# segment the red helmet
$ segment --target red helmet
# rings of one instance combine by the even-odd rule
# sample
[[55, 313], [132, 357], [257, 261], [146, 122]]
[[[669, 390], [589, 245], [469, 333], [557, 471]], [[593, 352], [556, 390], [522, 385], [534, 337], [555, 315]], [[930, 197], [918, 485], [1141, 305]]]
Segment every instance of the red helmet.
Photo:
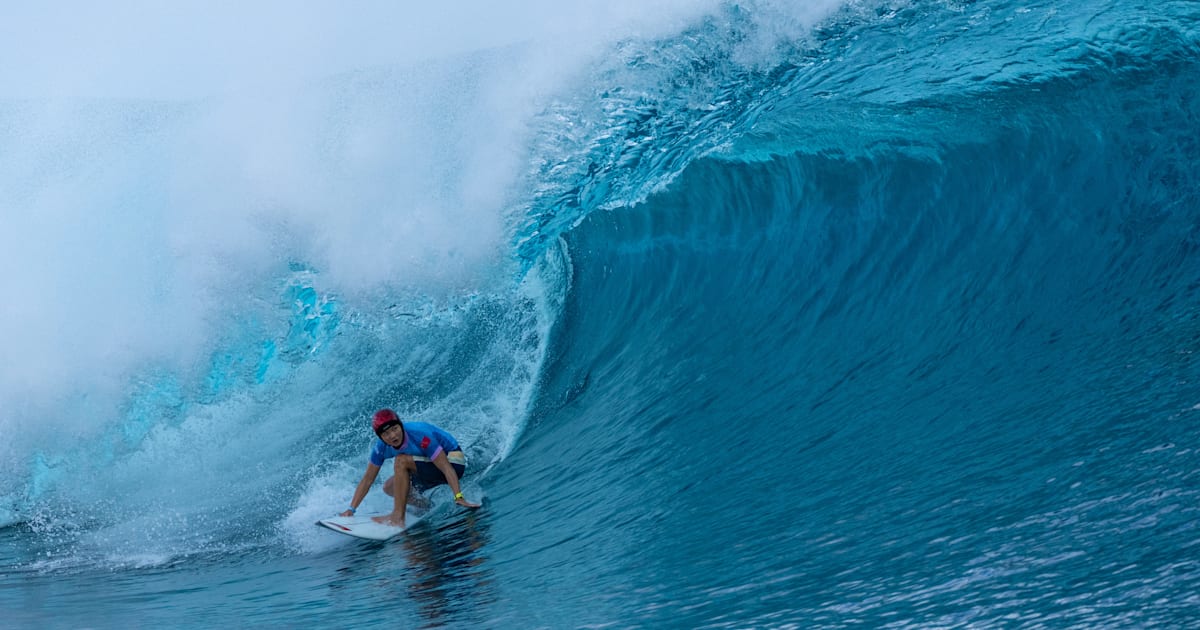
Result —
[[393, 410], [384, 408], [378, 411], [374, 415], [372, 425], [374, 431], [378, 435], [393, 425], [402, 425], [398, 416]]

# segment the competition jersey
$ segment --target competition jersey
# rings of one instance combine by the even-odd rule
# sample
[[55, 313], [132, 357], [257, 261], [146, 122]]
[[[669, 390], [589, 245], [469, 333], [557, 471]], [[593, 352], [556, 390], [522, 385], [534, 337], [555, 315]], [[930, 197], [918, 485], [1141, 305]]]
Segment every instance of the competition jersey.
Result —
[[405, 436], [404, 441], [398, 449], [386, 444], [382, 439], [377, 438], [370, 454], [370, 463], [381, 467], [385, 460], [392, 458], [399, 454], [405, 454], [420, 458], [426, 458], [430, 461], [434, 460], [440, 453], [462, 450], [453, 436], [441, 429], [431, 424], [413, 421], [402, 423]]

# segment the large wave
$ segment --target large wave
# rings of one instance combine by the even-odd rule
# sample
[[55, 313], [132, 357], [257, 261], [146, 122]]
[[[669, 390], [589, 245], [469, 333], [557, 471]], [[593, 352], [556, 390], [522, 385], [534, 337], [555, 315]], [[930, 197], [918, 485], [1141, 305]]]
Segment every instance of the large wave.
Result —
[[[728, 69], [697, 67], [709, 52], [751, 51], [727, 39], [780, 16], [798, 30], [837, 6], [825, 1], [797, 11], [762, 4], [762, 17], [713, 3], [609, 4], [578, 6], [568, 15], [543, 2], [520, 7], [488, 24], [486, 9], [449, 41], [434, 41], [412, 23], [466, 20], [457, 9], [410, 14], [380, 4], [355, 17], [289, 7], [283, 24], [269, 6], [227, 15], [184, 5], [178, 14], [133, 14], [124, 6], [98, 17], [86, 10], [53, 20], [34, 10], [12, 10], [8, 24], [49, 24], [60, 37], [35, 42], [17, 32], [9, 42], [43, 53], [34, 64], [6, 71], [0, 114], [0, 189], [5, 190], [2, 262], [11, 270], [0, 290], [12, 299], [0, 324], [9, 334], [0, 387], [1, 523], [26, 522], [50, 541], [82, 541], [82, 545], [49, 546], [65, 564], [102, 557], [164, 558], [223, 547], [229, 540], [202, 534], [269, 498], [300, 522], [356, 475], [366, 411], [385, 403], [458, 433], [484, 467], [504, 456], [525, 422], [569, 276], [569, 265], [552, 230], [531, 237], [562, 187], [628, 187], [629, 194], [592, 196], [586, 206], [606, 207], [654, 191], [693, 159], [724, 141], [709, 133], [737, 116], [709, 104], [713, 120], [689, 132], [611, 140], [619, 128], [655, 116], [621, 101], [700, 71], [684, 113], [711, 96], [706, 88], [734, 78]], [[581, 153], [596, 150], [619, 162], [622, 144], [679, 156], [641, 165], [628, 186], [620, 173], [573, 174]], [[168, 68], [145, 50], [108, 45], [89, 58], [68, 37], [91, 20], [113, 23], [112, 41], [142, 41], [174, 63]], [[226, 43], [220, 56], [206, 60], [169, 39], [183, 31]], [[767, 50], [728, 67], [769, 63], [774, 32], [754, 44]], [[582, 105], [599, 89], [625, 95], [592, 112]], [[119, 543], [132, 528], [158, 532], [147, 545]], [[317, 30], [332, 41], [304, 39]]]
[[[1180, 625], [1194, 616], [1195, 563], [1188, 560], [1196, 514], [1197, 313], [1200, 184], [1194, 174], [1200, 53], [1195, 6], [1169, 2], [1153, 19], [1120, 4], [897, 3], [895, 13], [839, 13], [816, 48], [788, 58], [746, 112], [734, 140], [690, 165], [662, 192], [613, 212], [584, 212], [563, 223], [575, 271], [556, 347], [525, 444], [502, 473], [532, 538], [554, 540], [553, 553], [523, 555], [529, 582], [560, 574], [555, 560], [570, 556], [573, 570], [590, 576], [591, 602], [634, 592], [642, 606], [595, 616], [649, 625], [771, 624], [802, 620], [811, 625], [1113, 624]], [[627, 556], [653, 568], [610, 565]], [[545, 496], [525, 488], [568, 487]], [[550, 605], [535, 593], [525, 605]]]
[[[311, 517], [341, 503], [360, 471], [368, 412], [383, 404], [451, 428], [484, 468], [502, 459], [531, 422], [537, 446], [580, 462], [573, 476], [600, 475], [607, 431], [648, 431], [687, 445], [694, 433], [719, 434], [718, 413], [743, 412], [746, 433], [791, 455], [831, 441], [809, 470], [814, 506], [855, 469], [839, 465], [848, 451], [883, 452], [888, 410], [918, 400], [944, 402], [905, 416], [906, 457], [858, 479], [876, 497], [882, 474], [908, 470], [913, 481], [977, 465], [949, 447], [972, 423], [940, 433], [925, 427], [957, 404], [995, 422], [1007, 407], [970, 403], [967, 390], [990, 403], [1033, 380], [1002, 365], [1037, 365], [1052, 344], [1081, 362], [1135, 312], [1191, 326], [1196, 194], [1186, 170], [1197, 156], [1191, 130], [1197, 38], [1189, 3], [1165, 3], [1159, 20], [1128, 28], [1136, 9], [1098, 2], [1028, 4], [955, 2], [756, 3], [594, 8], [599, 24], [561, 26], [550, 3], [533, 4], [448, 46], [406, 44], [358, 51], [341, 35], [333, 61], [309, 51], [276, 73], [249, 52], [278, 46], [294, 55], [305, 47], [265, 29], [242, 42], [252, 69], [208, 73], [202, 86], [171, 76], [171, 94], [57, 94], [19, 95], [0, 104], [0, 189], [6, 192], [0, 252], [5, 267], [7, 358], [0, 370], [0, 523], [24, 522], [40, 535], [26, 552], [38, 568], [84, 563], [155, 564], [193, 553], [225, 554], [248, 545], [313, 545]], [[643, 493], [614, 483], [610, 502], [556, 507], [598, 522]], [[359, 22], [319, 12], [294, 18], [312, 30], [322, 20], [357, 28]], [[100, 88], [137, 93], [104, 64]], [[248, 518], [253, 537], [207, 534]], [[527, 452], [535, 480], [551, 483], [551, 465]], [[989, 443], [1007, 453], [1035, 424]], [[1139, 292], [1147, 283], [1160, 285], [1161, 310]], [[228, 35], [228, 23], [203, 20], [201, 33]], [[416, 18], [378, 9], [396, 29]], [[662, 466], [686, 469], [693, 449]], [[907, 321], [908, 339], [891, 334]], [[738, 481], [763, 481], [750, 469]]]

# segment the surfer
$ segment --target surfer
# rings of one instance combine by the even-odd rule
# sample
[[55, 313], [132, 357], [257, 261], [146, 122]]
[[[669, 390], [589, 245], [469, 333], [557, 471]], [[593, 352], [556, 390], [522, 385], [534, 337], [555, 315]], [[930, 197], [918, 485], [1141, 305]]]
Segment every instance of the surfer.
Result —
[[374, 482], [384, 462], [394, 457], [393, 475], [384, 482], [383, 491], [394, 499], [393, 511], [387, 515], [372, 517], [377, 522], [403, 527], [405, 523], [405, 505], [410, 502], [410, 488], [419, 493], [441, 484], [448, 484], [458, 505], [473, 509], [481, 505], [465, 500], [459, 481], [465, 473], [466, 459], [456, 439], [449, 433], [431, 424], [415, 421], [403, 423], [392, 409], [382, 409], [374, 414], [372, 426], [379, 439], [374, 443], [366, 470], [355, 491], [349, 507], [341, 516], [352, 516]]

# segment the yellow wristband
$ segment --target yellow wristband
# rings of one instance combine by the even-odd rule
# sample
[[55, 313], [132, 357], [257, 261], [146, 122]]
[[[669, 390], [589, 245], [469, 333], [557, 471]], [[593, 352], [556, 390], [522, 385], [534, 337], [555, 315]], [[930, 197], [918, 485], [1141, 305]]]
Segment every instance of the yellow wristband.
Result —
[[464, 498], [462, 492], [459, 492], [454, 495], [454, 499], [457, 501], [458, 500], [464, 500]]

